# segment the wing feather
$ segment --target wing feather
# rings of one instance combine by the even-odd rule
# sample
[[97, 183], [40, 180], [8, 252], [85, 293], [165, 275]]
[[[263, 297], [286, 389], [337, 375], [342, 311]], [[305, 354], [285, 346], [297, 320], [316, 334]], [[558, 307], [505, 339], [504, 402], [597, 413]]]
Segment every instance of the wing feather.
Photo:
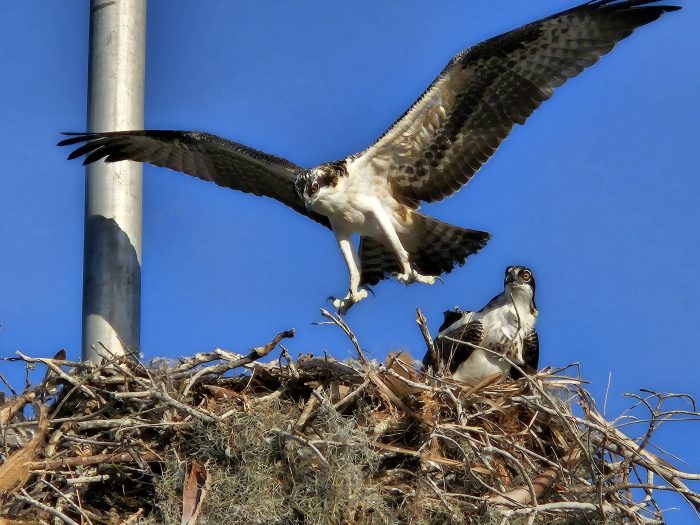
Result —
[[[528, 374], [534, 374], [538, 372], [539, 358], [539, 342], [538, 333], [533, 329], [524, 339], [523, 355], [524, 363], [522, 369]], [[511, 366], [510, 374], [511, 378], [518, 379], [523, 376], [519, 371], [512, 367]]]
[[275, 199], [325, 226], [331, 227], [327, 218], [306, 209], [302, 199], [295, 191], [294, 184], [297, 174], [303, 169], [288, 161], [208, 133], [187, 131], [139, 130], [84, 134], [66, 133], [70, 137], [58, 143], [59, 147], [81, 144], [67, 157], [71, 160], [85, 155], [84, 165], [103, 159], [107, 162], [116, 162], [126, 160], [144, 162], [178, 171], [224, 187]]
[[495, 151], [516, 124], [523, 124], [536, 108], [552, 96], [555, 89], [590, 66], [638, 27], [658, 19], [663, 13], [680, 9], [676, 6], [652, 5], [659, 0], [600, 0], [590, 2], [533, 23], [486, 41], [457, 55], [413, 106], [372, 146], [355, 157], [356, 162], [369, 164], [376, 175], [389, 178], [397, 194], [404, 203], [415, 206], [421, 201], [431, 202], [445, 198], [466, 184]]
[[[435, 347], [446, 369], [453, 375], [459, 366], [468, 359], [474, 349], [471, 345], [480, 345], [483, 340], [484, 332], [483, 324], [479, 321], [469, 321], [466, 323], [451, 329], [451, 325], [441, 329], [434, 341]], [[451, 324], [456, 324], [470, 317], [471, 312], [460, 312], [460, 316], [449, 316], [455, 321]], [[444, 338], [447, 337], [469, 344], [461, 344]], [[445, 320], [443, 326], [447, 323], [449, 312], [445, 312]]]

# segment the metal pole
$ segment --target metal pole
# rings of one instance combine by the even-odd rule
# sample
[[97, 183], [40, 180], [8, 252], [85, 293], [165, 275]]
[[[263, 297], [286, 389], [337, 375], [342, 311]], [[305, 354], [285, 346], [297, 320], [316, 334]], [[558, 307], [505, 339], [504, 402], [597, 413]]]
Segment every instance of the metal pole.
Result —
[[[86, 198], [84, 258], [82, 359], [99, 362], [103, 353], [100, 343], [113, 353], [138, 352], [140, 333], [140, 278], [142, 211], [142, 164], [133, 162], [106, 163], [97, 161], [86, 168]], [[88, 105], [88, 131], [105, 131], [143, 129], [146, 14], [146, 0], [91, 0]]]

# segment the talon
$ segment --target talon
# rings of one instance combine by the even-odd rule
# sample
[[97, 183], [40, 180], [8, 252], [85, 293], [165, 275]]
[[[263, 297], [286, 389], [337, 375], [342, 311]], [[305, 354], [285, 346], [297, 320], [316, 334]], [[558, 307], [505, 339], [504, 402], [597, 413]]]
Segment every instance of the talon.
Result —
[[396, 276], [397, 280], [402, 283], [407, 285], [412, 283], [414, 281], [413, 276], [411, 273], [401, 273]]
[[441, 277], [439, 276], [434, 276], [434, 279], [438, 281], [443, 285], [445, 284]]
[[355, 304], [363, 300], [369, 296], [368, 291], [364, 288], [354, 292], [350, 291], [347, 296], [341, 299], [331, 296], [327, 299], [332, 299], [334, 308], [336, 308], [339, 315], [345, 315], [350, 308]]
[[424, 284], [431, 285], [435, 283], [436, 279], [439, 279], [439, 277], [431, 276], [427, 276], [417, 273], [419, 272], [414, 272], [414, 273], [413, 277], [415, 282], [418, 282]]
[[374, 292], [371, 287], [367, 286], [366, 286], [361, 289], [368, 291], [367, 292], [371, 293], [373, 297], [377, 297], [376, 296]]
[[359, 302], [362, 300], [366, 299], [369, 295], [366, 289], [360, 289], [356, 293], [352, 294], [351, 292], [350, 297], [353, 303]]
[[339, 315], [344, 316], [348, 311], [355, 303], [353, 301], [349, 300], [345, 299], [347, 300], [338, 301], [342, 303], [337, 307], [338, 313]]
[[339, 312], [343, 308], [345, 303], [347, 302], [347, 298], [341, 299], [336, 297], [330, 296], [329, 295], [329, 299], [332, 299], [332, 303], [333, 307], [337, 309]]

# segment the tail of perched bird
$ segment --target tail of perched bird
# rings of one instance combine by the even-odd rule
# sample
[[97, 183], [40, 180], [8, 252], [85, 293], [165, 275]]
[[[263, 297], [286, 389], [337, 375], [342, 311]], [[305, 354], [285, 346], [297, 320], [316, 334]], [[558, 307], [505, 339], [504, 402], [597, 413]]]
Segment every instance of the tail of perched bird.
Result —
[[[451, 271], [458, 265], [463, 265], [467, 257], [477, 252], [484, 247], [490, 238], [490, 234], [482, 231], [466, 229], [446, 223], [417, 212], [411, 212], [413, 221], [410, 235], [402, 239], [402, 243], [409, 254], [409, 259], [413, 267], [422, 275], [438, 276]], [[389, 275], [398, 273], [402, 270], [392, 250], [371, 238], [363, 236], [360, 241], [361, 285], [374, 285]]]

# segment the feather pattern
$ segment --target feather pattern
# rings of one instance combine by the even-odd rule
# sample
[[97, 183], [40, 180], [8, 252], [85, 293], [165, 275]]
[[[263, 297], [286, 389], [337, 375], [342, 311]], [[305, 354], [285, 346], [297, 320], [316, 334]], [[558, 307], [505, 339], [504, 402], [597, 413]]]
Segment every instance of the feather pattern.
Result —
[[[484, 327], [481, 321], [471, 321], [474, 312], [456, 310], [444, 311], [444, 322], [434, 343], [439, 357], [445, 368], [450, 374], [454, 374], [460, 365], [468, 360], [474, 351], [474, 347], [468, 345], [481, 345], [484, 337]], [[431, 366], [436, 370], [437, 364], [431, 362], [429, 351], [424, 358], [424, 366]], [[449, 332], [443, 330], [459, 321], [464, 321]], [[461, 342], [451, 341], [444, 336]]]
[[80, 134], [65, 134], [71, 136], [60, 142], [59, 146], [82, 144], [69, 155], [69, 160], [85, 155], [84, 165], [102, 159], [109, 163], [125, 160], [145, 162], [183, 172], [187, 174], [218, 185], [256, 195], [272, 198], [326, 226], [331, 227], [327, 218], [306, 208], [303, 200], [295, 190], [294, 183], [302, 168], [286, 160], [208, 133], [189, 131], [139, 130]]
[[[541, 103], [552, 96], [554, 89], [592, 64], [640, 26], [659, 18], [663, 13], [680, 8], [656, 4], [657, 0], [596, 0], [490, 39], [455, 56], [420, 98], [382, 137], [365, 151], [306, 171], [286, 160], [204, 132], [147, 130], [73, 134], [58, 145], [76, 147], [68, 159], [84, 156], [84, 164], [95, 162], [139, 161], [176, 170], [231, 189], [272, 198], [327, 227], [332, 227], [350, 274], [349, 294], [332, 302], [341, 314], [368, 295], [357, 287], [375, 283], [392, 274], [404, 283], [434, 284], [435, 277], [448, 272], [485, 246], [490, 234], [447, 224], [417, 212], [418, 203], [440, 200], [459, 190], [487, 161], [516, 124], [522, 124]], [[486, 326], [485, 344], [491, 344], [487, 337], [513, 338], [511, 320], [497, 318], [506, 308], [481, 322]], [[353, 233], [361, 236], [359, 269], [352, 242]], [[520, 363], [524, 333], [518, 330], [517, 358]]]
[[363, 236], [360, 238], [359, 253], [361, 278], [360, 282], [361, 286], [370, 285], [375, 285], [388, 276], [399, 273], [401, 268], [396, 256], [387, 248], [370, 237]]
[[[407, 247], [411, 264], [423, 275], [438, 276], [452, 271], [456, 266], [464, 264], [467, 258], [484, 247], [490, 238], [490, 233], [462, 228], [438, 220], [413, 211], [411, 234], [402, 238], [402, 242]], [[370, 237], [361, 236], [359, 252], [361, 273], [361, 285], [373, 285], [385, 278], [401, 271], [401, 267], [395, 254], [385, 246]]]
[[680, 9], [675, 6], [653, 5], [657, 0], [598, 0], [557, 14], [488, 40], [455, 56], [419, 99], [375, 144], [355, 157], [357, 161], [372, 168], [377, 177], [387, 177], [405, 204], [416, 206], [419, 201], [433, 202], [449, 196], [465, 185], [495, 151], [516, 124], [523, 124], [536, 108], [552, 96], [554, 89], [590, 66], [638, 27], [654, 21], [665, 12]]
[[[509, 374], [515, 380], [522, 375], [506, 359], [502, 359], [499, 354], [516, 363], [528, 373], [536, 373], [539, 360], [539, 343], [535, 326], [538, 314], [535, 304], [535, 280], [530, 269], [522, 266], [507, 267], [503, 292], [495, 297], [477, 312], [456, 310], [445, 312], [443, 323], [434, 342], [441, 359], [455, 379], [471, 384], [493, 374]], [[429, 351], [424, 359], [424, 364], [433, 366]]]

